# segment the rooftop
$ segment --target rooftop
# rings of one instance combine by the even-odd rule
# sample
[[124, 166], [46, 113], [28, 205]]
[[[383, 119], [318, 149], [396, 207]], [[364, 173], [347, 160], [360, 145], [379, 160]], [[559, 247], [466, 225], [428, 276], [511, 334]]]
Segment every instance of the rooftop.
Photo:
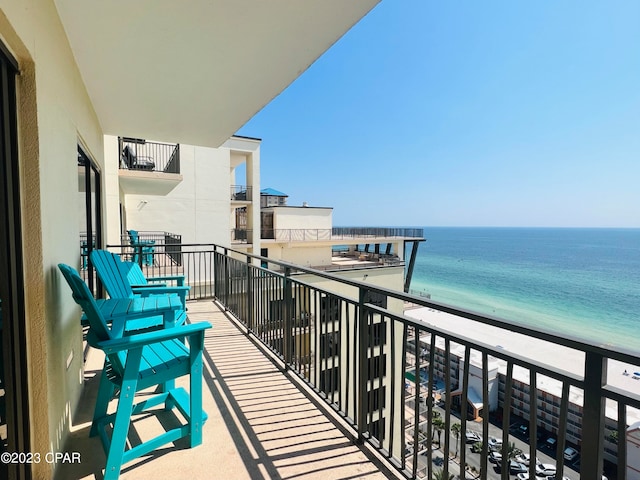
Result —
[[261, 195], [280, 196], [284, 197], [288, 197], [288, 195], [272, 188], [265, 188], [260, 190]]

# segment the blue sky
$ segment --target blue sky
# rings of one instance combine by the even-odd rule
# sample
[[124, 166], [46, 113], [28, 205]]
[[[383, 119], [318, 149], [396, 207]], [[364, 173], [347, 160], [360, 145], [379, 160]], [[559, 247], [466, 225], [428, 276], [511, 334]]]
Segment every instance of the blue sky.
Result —
[[291, 85], [244, 126], [237, 134], [261, 138], [261, 184], [288, 193], [290, 205], [334, 206], [334, 225], [402, 226], [535, 226], [640, 227], [640, 1], [481, 1], [384, 0]]

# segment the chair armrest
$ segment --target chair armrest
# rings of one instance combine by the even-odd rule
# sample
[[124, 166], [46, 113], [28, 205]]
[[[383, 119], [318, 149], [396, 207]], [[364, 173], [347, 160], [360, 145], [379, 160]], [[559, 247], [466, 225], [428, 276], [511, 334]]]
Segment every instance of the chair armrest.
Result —
[[179, 287], [180, 286], [184, 286], [185, 276], [186, 275], [163, 275], [165, 276], [160, 276], [148, 277], [147, 280], [148, 282], [167, 281], [176, 281]]
[[171, 294], [169, 293], [181, 294], [185, 294], [189, 292], [191, 288], [190, 286], [167, 286], [163, 287], [155, 286], [138, 286], [135, 290], [136, 294], [144, 295]]
[[149, 332], [98, 342], [96, 346], [108, 354], [141, 347], [152, 344], [192, 336], [212, 327], [209, 322], [198, 322], [198, 323]]
[[131, 287], [133, 289], [155, 288], [162, 288], [167, 287], [166, 283], [159, 283], [155, 284], [132, 284]]
[[148, 286], [144, 287], [136, 287], [132, 292], [143, 297], [151, 295], [161, 295], [169, 293], [174, 293], [178, 295], [182, 298], [186, 298], [187, 295], [191, 289], [191, 286], [179, 287], [175, 286], [161, 287], [153, 287]]

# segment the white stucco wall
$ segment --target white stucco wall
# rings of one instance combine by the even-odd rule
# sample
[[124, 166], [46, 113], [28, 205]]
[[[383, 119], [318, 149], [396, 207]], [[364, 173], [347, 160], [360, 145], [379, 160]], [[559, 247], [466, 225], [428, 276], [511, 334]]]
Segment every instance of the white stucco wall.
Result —
[[[378, 268], [336, 271], [330, 273], [345, 279], [357, 281], [372, 285], [397, 291], [402, 291], [403, 287], [404, 267], [382, 267]], [[334, 293], [339, 294], [357, 301], [358, 297], [358, 288], [331, 280], [307, 274], [295, 275], [295, 277], [318, 288]], [[391, 311], [398, 314], [403, 314], [404, 304], [402, 301], [390, 298], [387, 307]]]
[[273, 225], [275, 229], [332, 229], [332, 208], [295, 207], [288, 206], [286, 207], [271, 207], [264, 211], [273, 211], [274, 217]]
[[[19, 154], [21, 181], [22, 220], [25, 286], [24, 295], [26, 315], [31, 448], [34, 453], [61, 450], [69, 428], [70, 417], [78, 402], [82, 379], [82, 335], [79, 322], [79, 311], [57, 268], [59, 261], [79, 267], [78, 183], [77, 146], [79, 141], [101, 168], [103, 164], [102, 132], [78, 71], [64, 31], [52, 1], [31, 1], [1, 1], [0, 8], [0, 39], [18, 61], [21, 74], [17, 77]], [[51, 478], [53, 466], [45, 462], [33, 465], [33, 478]]]
[[307, 267], [327, 266], [331, 264], [331, 246], [318, 246], [311, 244], [307, 244], [304, 246], [298, 246], [294, 244], [269, 244], [269, 258], [276, 260], [280, 260]]
[[[164, 231], [181, 235], [183, 243], [214, 243], [222, 245], [230, 245], [230, 230], [235, 222], [235, 212], [230, 199], [230, 186], [235, 183], [252, 187], [253, 203], [248, 206], [248, 228], [253, 230], [253, 244], [259, 254], [259, 229], [253, 226], [259, 224], [259, 209], [252, 207], [259, 202], [260, 140], [233, 137], [220, 148], [212, 148], [180, 144], [180, 173], [183, 179], [172, 191], [165, 195], [147, 195], [119, 192], [119, 202], [123, 203], [125, 210], [124, 228], [142, 231]], [[116, 136], [106, 140], [105, 148], [109, 151], [109, 164], [117, 165], [118, 154]], [[234, 169], [242, 162], [246, 163], [245, 178], [237, 178]], [[114, 210], [107, 223], [119, 221], [116, 208]], [[115, 149], [108, 147], [115, 142]], [[110, 161], [113, 154], [114, 162]]]
[[228, 245], [230, 240], [230, 151], [225, 148], [211, 148], [188, 145], [180, 145], [180, 158], [182, 181], [167, 195], [150, 195], [128, 194], [124, 196], [124, 202], [126, 214], [126, 228], [142, 231], [164, 231], [181, 235], [183, 243], [214, 243]]

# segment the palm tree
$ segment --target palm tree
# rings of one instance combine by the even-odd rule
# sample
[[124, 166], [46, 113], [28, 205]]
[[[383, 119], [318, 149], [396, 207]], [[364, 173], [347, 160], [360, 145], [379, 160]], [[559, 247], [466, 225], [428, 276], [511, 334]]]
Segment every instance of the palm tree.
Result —
[[456, 448], [455, 457], [458, 457], [459, 443], [461, 431], [461, 425], [460, 423], [456, 423], [451, 426], [451, 431], [454, 435], [456, 439]]
[[441, 442], [441, 434], [444, 429], [445, 423], [439, 416], [432, 419], [432, 426], [434, 434], [437, 433], [438, 437], [438, 444], [440, 448]]
[[448, 473], [446, 477], [443, 469], [439, 469], [441, 470], [434, 471], [433, 474], [433, 480], [453, 480], [454, 476], [455, 475]]
[[511, 442], [510, 442], [508, 446], [507, 453], [507, 460], [511, 460], [515, 458], [518, 455], [522, 453], [522, 450], [516, 447], [515, 443]]

